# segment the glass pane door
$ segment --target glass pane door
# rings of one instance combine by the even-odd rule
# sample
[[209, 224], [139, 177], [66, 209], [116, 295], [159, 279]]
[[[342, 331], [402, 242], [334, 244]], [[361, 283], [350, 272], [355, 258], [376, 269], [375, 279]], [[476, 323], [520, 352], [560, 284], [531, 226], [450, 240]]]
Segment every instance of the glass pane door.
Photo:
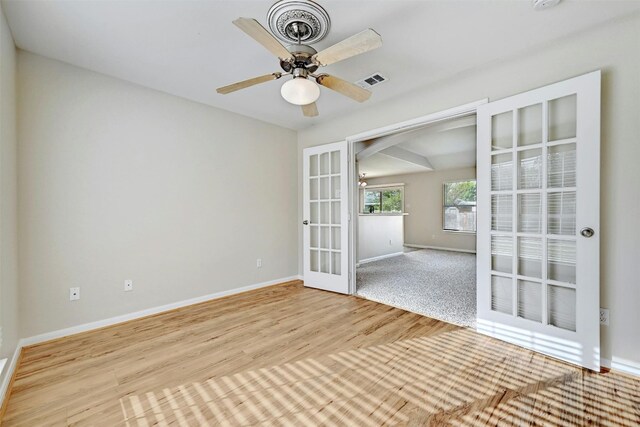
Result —
[[305, 264], [305, 285], [337, 292], [348, 293], [347, 268], [347, 206], [347, 152], [346, 142], [305, 149], [304, 155], [304, 208], [305, 222], [303, 247]]
[[310, 215], [309, 225], [310, 231], [310, 243], [309, 247], [310, 271], [337, 275], [341, 275], [341, 217], [340, 213], [342, 200], [341, 187], [341, 166], [340, 151], [336, 150], [319, 154], [312, 154], [309, 159], [309, 173]]
[[597, 232], [599, 221], [599, 105], [600, 73], [596, 72], [481, 106], [478, 112], [478, 331], [593, 369], [599, 369], [599, 239]]
[[575, 331], [576, 295], [576, 146], [576, 94], [525, 106], [491, 116], [492, 138], [491, 147], [491, 254], [492, 310], [513, 315], [529, 321]]

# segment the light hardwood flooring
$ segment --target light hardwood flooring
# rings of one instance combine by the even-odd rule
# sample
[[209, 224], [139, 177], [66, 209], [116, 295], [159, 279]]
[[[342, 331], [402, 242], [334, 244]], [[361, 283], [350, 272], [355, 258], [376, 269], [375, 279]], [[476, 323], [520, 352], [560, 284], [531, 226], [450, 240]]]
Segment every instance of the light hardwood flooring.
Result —
[[559, 425], [640, 426], [640, 380], [617, 373], [594, 374], [459, 327], [363, 299], [305, 288], [299, 283], [290, 283], [232, 296], [26, 348], [18, 371], [2, 425], [98, 425], [102, 426], [201, 425], [330, 425], [334, 426], [425, 425], [479, 426], [484, 425]]

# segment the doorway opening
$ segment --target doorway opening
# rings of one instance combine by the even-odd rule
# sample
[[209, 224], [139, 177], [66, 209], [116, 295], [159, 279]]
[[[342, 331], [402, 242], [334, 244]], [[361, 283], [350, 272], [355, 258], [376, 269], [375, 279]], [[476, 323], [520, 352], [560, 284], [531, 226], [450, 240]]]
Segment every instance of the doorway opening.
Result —
[[[394, 253], [365, 258], [357, 251], [360, 219], [386, 213], [404, 217], [409, 209], [408, 180], [383, 184], [368, 195], [362, 190], [363, 182], [373, 191], [372, 174], [362, 176], [358, 168], [366, 158], [378, 153], [426, 168], [437, 169], [426, 156], [399, 146], [408, 135], [461, 118], [475, 120], [477, 124], [476, 287], [476, 331], [594, 370], [600, 368], [599, 323], [599, 149], [601, 72], [595, 71], [489, 103], [483, 100], [427, 116], [348, 137], [339, 143], [307, 148], [303, 152], [303, 237], [305, 285], [347, 294], [358, 293], [356, 265], [393, 258]], [[442, 183], [441, 218], [444, 232], [465, 232], [474, 206], [464, 197], [449, 198], [447, 194], [466, 194], [469, 178]], [[403, 223], [402, 252], [395, 252], [396, 256], [406, 256]], [[413, 249], [443, 250], [447, 247], [418, 247]], [[424, 275], [430, 279], [437, 275], [431, 272]], [[423, 312], [428, 316], [439, 317], [436, 313]]]
[[437, 120], [427, 120], [408, 129], [401, 126], [396, 131], [386, 132], [355, 144], [353, 151], [358, 180], [354, 184], [354, 234], [355, 270], [354, 293], [358, 296], [462, 326], [475, 328], [476, 314], [476, 125], [475, 106], [469, 104], [464, 112], [448, 110], [439, 114]]

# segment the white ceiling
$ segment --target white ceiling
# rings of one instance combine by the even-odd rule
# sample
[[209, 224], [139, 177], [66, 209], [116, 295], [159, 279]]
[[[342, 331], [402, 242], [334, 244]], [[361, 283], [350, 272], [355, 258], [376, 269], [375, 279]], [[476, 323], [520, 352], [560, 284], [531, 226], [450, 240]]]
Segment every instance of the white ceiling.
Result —
[[364, 174], [366, 179], [407, 174], [424, 172], [428, 172], [429, 170], [415, 164], [403, 161], [396, 158], [387, 156], [383, 154], [376, 154], [358, 163], [358, 169], [360, 174]]
[[[230, 21], [240, 16], [257, 18], [266, 27], [266, 14], [272, 1], [239, 0], [129, 0], [125, 1], [55, 0], [2, 0], [3, 8], [18, 47], [42, 55], [162, 91], [294, 129], [300, 129], [356, 110], [360, 104], [323, 88], [318, 105], [320, 116], [316, 118], [303, 118], [299, 108], [286, 103], [278, 94], [282, 81], [271, 82], [228, 95], [218, 95], [215, 87], [280, 70], [277, 59], [235, 27]], [[375, 104], [461, 72], [512, 56], [618, 17], [640, 10], [640, 0], [565, 0], [555, 8], [540, 12], [533, 11], [530, 0], [425, 0], [401, 1], [368, 0], [354, 1], [319, 0], [331, 16], [332, 26], [328, 37], [313, 47], [319, 50], [370, 26], [382, 35], [384, 44], [382, 48], [328, 67], [324, 71], [354, 82], [374, 72], [381, 72], [389, 81], [377, 87], [368, 103]]]
[[[413, 162], [401, 159], [387, 154], [383, 151], [372, 155], [358, 162], [359, 173], [365, 173], [367, 178], [371, 178], [441, 170], [476, 166], [476, 126], [465, 124], [464, 126], [452, 129], [438, 130], [438, 127], [428, 128], [421, 131], [408, 133], [405, 140], [394, 146], [406, 151], [417, 154], [428, 161], [434, 169], [426, 168]], [[459, 123], [466, 123], [467, 119], [461, 119]], [[448, 123], [455, 124], [455, 120]]]

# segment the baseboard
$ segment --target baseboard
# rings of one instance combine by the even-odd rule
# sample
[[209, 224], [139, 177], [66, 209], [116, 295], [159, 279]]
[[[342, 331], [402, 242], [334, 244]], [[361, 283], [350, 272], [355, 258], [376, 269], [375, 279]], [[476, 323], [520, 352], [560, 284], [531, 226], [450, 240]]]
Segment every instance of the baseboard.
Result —
[[357, 265], [363, 264], [371, 262], [394, 257], [401, 255], [403, 255], [403, 252], [395, 252], [397, 253], [388, 254], [370, 258], [365, 259], [358, 261]]
[[613, 356], [611, 360], [609, 359], [601, 358], [601, 365], [612, 370], [629, 374], [640, 378], [640, 363], [635, 362]]
[[16, 346], [13, 356], [6, 368], [5, 374], [2, 379], [2, 383], [0, 385], [0, 423], [4, 417], [15, 377], [19, 363], [22, 357], [22, 343], [19, 341]]
[[48, 341], [117, 324], [137, 319], [183, 307], [249, 291], [257, 289], [303, 279], [301, 275], [287, 277], [224, 291], [143, 310], [123, 315], [101, 320], [25, 338], [19, 340], [13, 355], [0, 384], [0, 423], [5, 413], [17, 369], [21, 360], [23, 348]]
[[424, 245], [412, 244], [405, 243], [404, 246], [406, 247], [422, 249], [429, 249], [438, 250], [449, 251], [475, 254], [477, 252], [474, 250], [459, 249], [453, 248], [441, 247]]
[[64, 337], [105, 327], [157, 314], [179, 308], [228, 296], [261, 288], [275, 285], [296, 280], [301, 280], [299, 275], [277, 279], [233, 289], [223, 291], [168, 304], [114, 317], [54, 331], [49, 332], [26, 338], [20, 340], [20, 347], [26, 347]]

